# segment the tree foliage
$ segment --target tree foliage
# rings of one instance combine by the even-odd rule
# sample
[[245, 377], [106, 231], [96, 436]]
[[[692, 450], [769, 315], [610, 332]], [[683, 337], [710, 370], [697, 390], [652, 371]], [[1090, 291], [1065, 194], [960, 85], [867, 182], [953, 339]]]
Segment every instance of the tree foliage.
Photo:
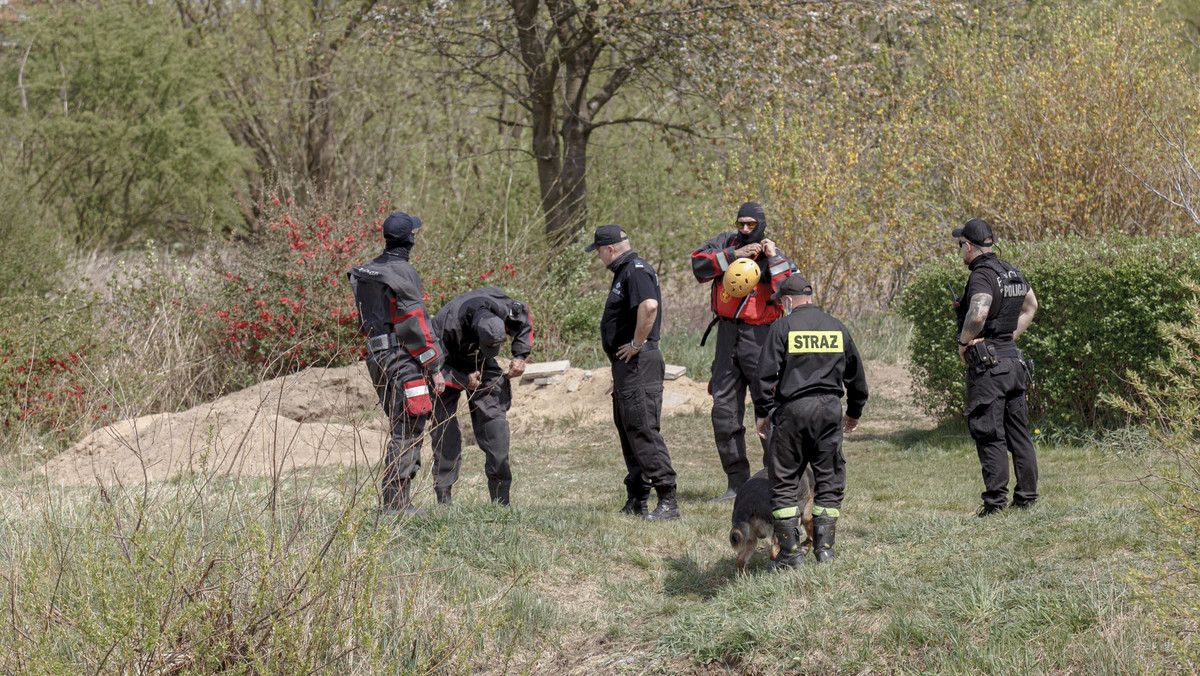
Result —
[[903, 78], [871, 80], [881, 88], [875, 96], [862, 96], [862, 81], [820, 94], [803, 110], [780, 100], [759, 115], [737, 162], [724, 175], [730, 202], [758, 196], [775, 216], [783, 246], [813, 279], [823, 304], [854, 312], [888, 303], [915, 267], [937, 253], [950, 228], [976, 215], [992, 221], [1002, 241], [1038, 240], [1048, 236], [1178, 232], [1196, 228], [1184, 214], [1146, 188], [1147, 176], [1162, 176], [1163, 153], [1152, 121], [1193, 119], [1195, 105], [1186, 98], [1190, 80], [1171, 53], [1168, 33], [1157, 21], [1152, 7], [1095, 5], [1079, 7], [1037, 5], [1021, 12], [991, 13], [948, 8], [914, 34], [906, 54], [882, 49], [873, 64], [877, 73], [905, 72]]
[[226, 196], [245, 157], [223, 130], [221, 108], [213, 101], [217, 83], [211, 63], [187, 47], [182, 30], [160, 6], [129, 2], [92, 6], [35, 7], [29, 20], [14, 24], [13, 36], [25, 52], [7, 75], [17, 81], [2, 105], [19, 140], [17, 161], [24, 176], [23, 190], [54, 206], [56, 218], [66, 222], [77, 241], [91, 244], [124, 240], [134, 234], [185, 223], [213, 208], [221, 221], [229, 218]]

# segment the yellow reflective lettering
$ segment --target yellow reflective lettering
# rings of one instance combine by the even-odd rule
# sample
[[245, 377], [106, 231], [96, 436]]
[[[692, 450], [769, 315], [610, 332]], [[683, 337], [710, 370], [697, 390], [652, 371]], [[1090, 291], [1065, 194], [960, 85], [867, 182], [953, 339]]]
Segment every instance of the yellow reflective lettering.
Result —
[[795, 354], [800, 353], [839, 353], [843, 351], [840, 338], [841, 331], [790, 331], [788, 335], [789, 339], [789, 353]]

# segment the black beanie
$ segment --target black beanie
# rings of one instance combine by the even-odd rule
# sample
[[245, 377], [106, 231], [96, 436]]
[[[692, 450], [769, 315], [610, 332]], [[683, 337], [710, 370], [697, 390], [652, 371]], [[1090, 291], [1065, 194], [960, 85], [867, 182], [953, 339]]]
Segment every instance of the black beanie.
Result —
[[766, 217], [765, 212], [762, 206], [755, 202], [746, 202], [740, 208], [738, 212], [737, 219], [748, 218], [754, 218], [757, 222], [756, 226], [748, 235], [743, 235], [739, 232], [737, 236], [737, 240], [739, 244], [750, 244], [760, 242], [765, 236]]

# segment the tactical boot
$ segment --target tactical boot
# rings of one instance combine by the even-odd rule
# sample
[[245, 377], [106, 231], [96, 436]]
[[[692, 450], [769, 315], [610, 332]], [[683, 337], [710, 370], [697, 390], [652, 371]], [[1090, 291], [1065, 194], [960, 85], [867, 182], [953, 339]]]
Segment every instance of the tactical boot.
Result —
[[774, 529], [775, 541], [779, 548], [778, 553], [773, 560], [768, 563], [768, 570], [777, 571], [799, 568], [803, 563], [803, 554], [800, 550], [800, 539], [799, 534], [800, 522], [799, 515], [788, 518], [778, 518], [774, 520]]
[[647, 496], [629, 496], [624, 506], [621, 508], [620, 513], [645, 518], [648, 514]]
[[837, 517], [827, 515], [814, 516], [812, 521], [813, 527], [813, 552], [818, 563], [831, 563], [835, 557], [834, 546]]
[[983, 504], [977, 511], [975, 515], [978, 518], [984, 518], [996, 513], [1003, 511], [1005, 509], [1005, 505], [995, 505]]
[[511, 480], [499, 480], [489, 479], [488, 483], [491, 502], [507, 507], [510, 503], [510, 492]]
[[676, 499], [676, 486], [664, 486], [656, 488], [658, 495], [658, 503], [655, 509], [644, 518], [653, 521], [660, 521], [677, 520], [681, 518]]
[[381, 515], [387, 517], [396, 517], [402, 514], [406, 516], [417, 516], [426, 514], [426, 510], [411, 506], [408, 484], [405, 480], [398, 485], [392, 484], [383, 488], [382, 495], [382, 504], [380, 510]]
[[436, 488], [435, 491], [437, 502], [441, 505], [449, 505], [452, 503], [451, 490], [450, 486], [445, 488]]
[[738, 489], [749, 480], [749, 476], [740, 474], [728, 476], [727, 490], [721, 495], [707, 501], [710, 503], [717, 503], [729, 500], [736, 497]]

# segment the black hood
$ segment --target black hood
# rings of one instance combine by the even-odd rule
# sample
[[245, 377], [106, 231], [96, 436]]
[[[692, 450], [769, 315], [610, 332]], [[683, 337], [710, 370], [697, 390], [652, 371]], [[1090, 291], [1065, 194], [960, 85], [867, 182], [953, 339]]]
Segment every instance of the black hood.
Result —
[[747, 235], [743, 235], [739, 232], [737, 236], [737, 245], [741, 245], [757, 243], [763, 240], [765, 236], [766, 219], [765, 212], [762, 206], [755, 202], [746, 202], [739, 208], [737, 219], [748, 218], [754, 218], [757, 222], [757, 226]]

